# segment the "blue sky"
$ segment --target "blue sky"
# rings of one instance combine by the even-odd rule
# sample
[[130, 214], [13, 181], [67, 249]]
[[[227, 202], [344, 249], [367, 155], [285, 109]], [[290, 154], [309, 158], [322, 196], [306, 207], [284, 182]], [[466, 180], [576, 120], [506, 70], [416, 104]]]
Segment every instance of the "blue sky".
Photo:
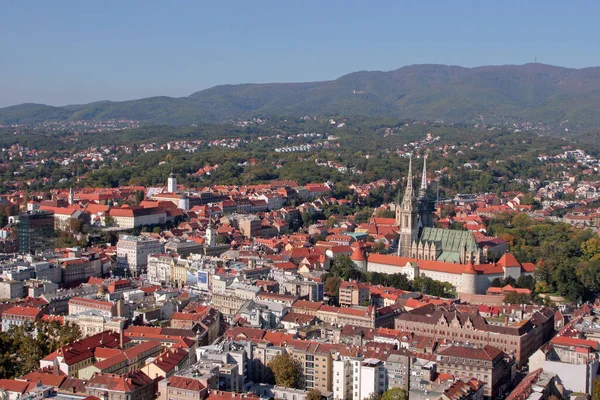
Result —
[[469, 66], [528, 63], [538, 56], [538, 62], [577, 68], [600, 65], [598, 16], [600, 12], [600, 2], [592, 1], [454, 1], [337, 1], [331, 0], [309, 1], [198, 1], [44, 1], [0, 0], [0, 106], [31, 102], [60, 105], [106, 100], [125, 100], [158, 95], [183, 96], [219, 84], [253, 82], [281, 82], [327, 80], [358, 70], [391, 70], [410, 64], [433, 63]]

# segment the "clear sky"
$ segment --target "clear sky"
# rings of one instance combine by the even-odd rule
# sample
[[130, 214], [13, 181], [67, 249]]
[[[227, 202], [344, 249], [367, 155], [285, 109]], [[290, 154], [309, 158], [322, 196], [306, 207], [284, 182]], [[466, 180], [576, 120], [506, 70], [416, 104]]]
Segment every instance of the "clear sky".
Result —
[[31, 102], [60, 105], [106, 100], [122, 100], [161, 95], [182, 96], [219, 84], [254, 82], [281, 82], [327, 80], [358, 70], [392, 70], [409, 64], [434, 63], [473, 66], [496, 64], [524, 64], [538, 58], [538, 62], [577, 68], [600, 65], [600, 1], [508, 0], [379, 1], [323, 0], [164, 1], [0, 0], [0, 106]]

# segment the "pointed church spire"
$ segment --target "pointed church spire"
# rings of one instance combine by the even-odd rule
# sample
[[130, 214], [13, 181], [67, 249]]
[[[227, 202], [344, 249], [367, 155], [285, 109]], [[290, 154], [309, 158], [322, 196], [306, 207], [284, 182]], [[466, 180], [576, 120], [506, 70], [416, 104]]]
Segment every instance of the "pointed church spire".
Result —
[[410, 198], [414, 196], [413, 178], [412, 171], [412, 157], [410, 157], [409, 160], [409, 167], [408, 171], [406, 187], [405, 194], [405, 199]]
[[425, 155], [424, 158], [423, 170], [422, 175], [421, 184], [421, 188], [420, 186], [421, 191], [426, 191], [428, 187], [427, 176], [426, 164], [427, 160], [427, 155]]

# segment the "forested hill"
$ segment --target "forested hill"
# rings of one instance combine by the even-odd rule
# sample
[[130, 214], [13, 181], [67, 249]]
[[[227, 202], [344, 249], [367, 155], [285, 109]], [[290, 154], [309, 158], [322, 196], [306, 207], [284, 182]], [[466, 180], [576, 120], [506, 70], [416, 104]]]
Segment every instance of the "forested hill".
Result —
[[433, 120], [440, 119], [449, 122], [471, 122], [483, 119], [487, 122], [503, 122], [524, 121], [556, 124], [568, 120], [571, 127], [600, 128], [600, 68], [571, 69], [541, 64], [526, 64], [469, 68], [440, 65], [414, 65], [387, 72], [369, 71], [355, 72], [331, 81], [303, 83], [247, 84], [217, 86], [182, 98], [156, 97], [120, 102], [107, 101], [62, 107], [33, 104], [25, 104], [0, 109], [0, 124], [32, 124], [46, 121], [69, 120], [102, 120], [120, 118], [138, 120], [145, 123], [179, 125], [203, 122], [215, 122], [260, 116], [304, 116], [355, 115]]

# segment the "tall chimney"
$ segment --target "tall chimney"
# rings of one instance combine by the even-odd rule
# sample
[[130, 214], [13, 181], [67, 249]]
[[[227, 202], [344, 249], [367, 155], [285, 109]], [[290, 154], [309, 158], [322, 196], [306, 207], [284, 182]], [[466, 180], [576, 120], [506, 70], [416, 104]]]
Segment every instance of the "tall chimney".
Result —
[[120, 346], [121, 350], [124, 350], [124, 328], [122, 327], [120, 331]]

